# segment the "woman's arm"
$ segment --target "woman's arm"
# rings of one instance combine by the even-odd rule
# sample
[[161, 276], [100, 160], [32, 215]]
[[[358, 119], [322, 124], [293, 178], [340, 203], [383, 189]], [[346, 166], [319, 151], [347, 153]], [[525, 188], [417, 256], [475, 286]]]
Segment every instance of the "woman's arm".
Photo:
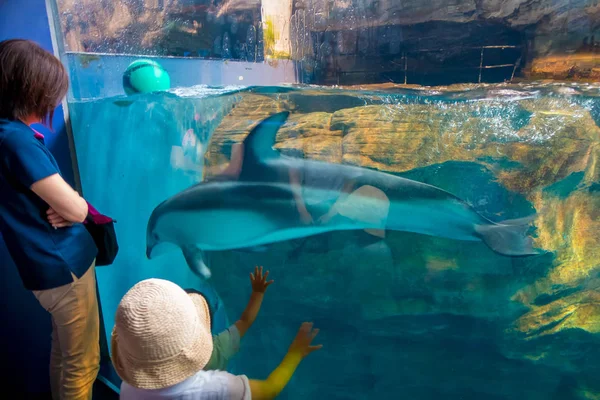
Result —
[[3, 170], [10, 174], [18, 182], [31, 190], [48, 204], [60, 217], [69, 222], [82, 222], [86, 218], [88, 211], [87, 203], [61, 176], [57, 166], [48, 150], [41, 143], [27, 136], [29, 134], [33, 135], [33, 132], [21, 132], [8, 136], [2, 143], [2, 155], [1, 159]]
[[299, 330], [286, 355], [280, 364], [269, 376], [266, 380], [249, 380], [251, 394], [253, 400], [270, 400], [276, 398], [286, 386], [300, 363], [307, 355], [316, 350], [320, 349], [323, 345], [312, 346], [311, 343], [320, 330], [312, 328], [312, 323], [303, 323]]
[[300, 174], [298, 170], [294, 168], [290, 168], [288, 174], [289, 179], [297, 209], [300, 215], [301, 219], [304, 223], [309, 224], [313, 222], [312, 215], [307, 211], [306, 205], [302, 196], [302, 192], [301, 179]]
[[86, 201], [58, 174], [54, 174], [35, 182], [31, 186], [31, 190], [46, 202], [50, 207], [54, 211], [66, 220], [70, 222], [83, 222], [87, 216], [88, 212], [88, 206]]

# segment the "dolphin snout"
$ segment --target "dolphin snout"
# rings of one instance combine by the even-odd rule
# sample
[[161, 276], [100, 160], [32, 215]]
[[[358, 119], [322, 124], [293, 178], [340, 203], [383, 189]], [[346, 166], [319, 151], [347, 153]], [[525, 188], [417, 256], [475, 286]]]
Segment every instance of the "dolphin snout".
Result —
[[151, 259], [152, 252], [154, 248], [158, 243], [158, 236], [153, 232], [147, 235], [146, 251], [146, 255], [148, 259]]

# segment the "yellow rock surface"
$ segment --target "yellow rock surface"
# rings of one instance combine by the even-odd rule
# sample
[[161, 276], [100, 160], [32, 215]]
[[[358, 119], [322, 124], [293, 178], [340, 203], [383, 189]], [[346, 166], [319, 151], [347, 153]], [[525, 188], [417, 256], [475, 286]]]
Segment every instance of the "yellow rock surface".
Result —
[[[559, 181], [574, 172], [586, 171], [586, 182], [591, 183], [599, 180], [600, 130], [586, 109], [564, 100], [522, 100], [518, 105], [532, 114], [529, 123], [517, 131], [513, 131], [498, 117], [483, 117], [478, 114], [480, 104], [460, 103], [450, 106], [412, 104], [392, 105], [374, 105], [343, 109], [333, 113], [317, 112], [302, 114], [293, 112], [288, 123], [279, 132], [276, 145], [277, 149], [301, 149], [307, 158], [350, 164], [393, 172], [400, 172], [448, 161], [476, 161], [483, 158], [490, 168], [496, 171], [498, 179], [510, 190], [526, 193]], [[243, 94], [244, 98], [224, 120], [213, 136], [207, 157], [207, 166], [226, 163], [223, 153], [224, 144], [242, 141], [253, 126], [267, 116], [279, 111], [296, 109], [294, 103], [285, 97], [281, 100], [266, 96]], [[520, 163], [521, 168], [510, 170], [497, 168], [491, 160], [502, 161], [503, 159]]]

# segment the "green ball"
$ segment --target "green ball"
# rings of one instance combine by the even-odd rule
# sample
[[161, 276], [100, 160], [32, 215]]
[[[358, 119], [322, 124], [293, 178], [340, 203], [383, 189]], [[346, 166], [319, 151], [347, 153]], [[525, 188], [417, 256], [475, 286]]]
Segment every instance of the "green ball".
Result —
[[129, 95], [139, 93], [147, 93], [168, 90], [170, 87], [170, 77], [164, 68], [158, 63], [154, 61], [146, 59], [141, 59], [133, 62], [128, 66], [123, 76], [123, 85], [125, 92]]

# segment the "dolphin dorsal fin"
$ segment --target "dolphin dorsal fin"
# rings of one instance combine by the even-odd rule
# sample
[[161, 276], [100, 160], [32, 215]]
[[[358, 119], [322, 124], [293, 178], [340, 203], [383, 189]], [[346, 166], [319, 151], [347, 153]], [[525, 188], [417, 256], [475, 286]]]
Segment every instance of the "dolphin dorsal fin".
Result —
[[256, 125], [248, 135], [244, 141], [244, 164], [251, 163], [258, 163], [279, 156], [279, 152], [274, 149], [275, 142], [277, 133], [281, 127], [286, 121], [289, 115], [289, 111], [284, 111], [273, 115], [265, 119]]

